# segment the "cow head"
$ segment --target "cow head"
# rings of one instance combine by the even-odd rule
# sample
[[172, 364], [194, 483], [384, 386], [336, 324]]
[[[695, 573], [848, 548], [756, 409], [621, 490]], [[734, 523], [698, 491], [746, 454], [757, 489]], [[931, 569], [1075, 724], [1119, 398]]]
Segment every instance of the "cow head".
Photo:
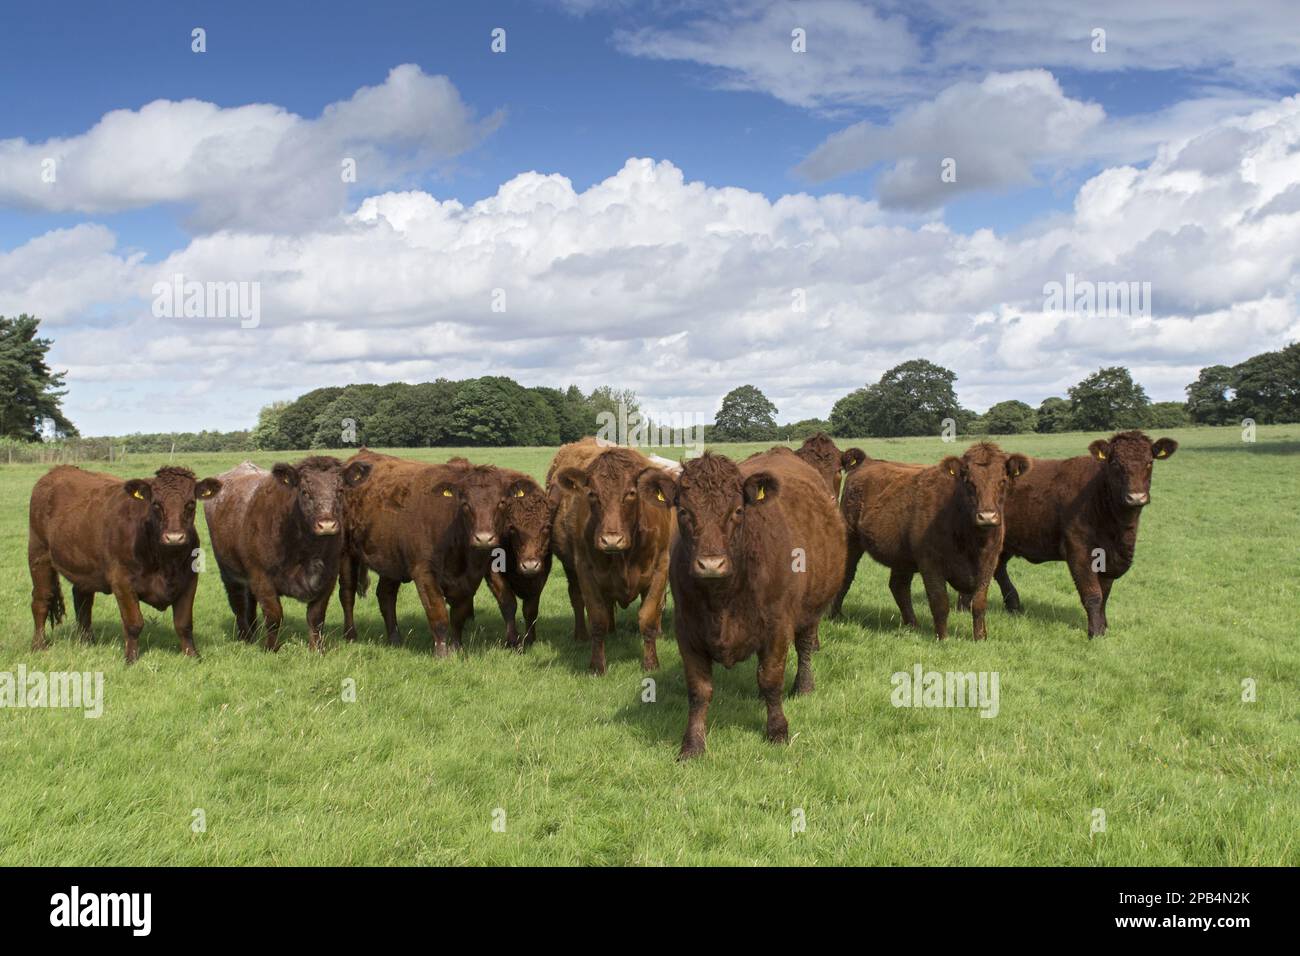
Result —
[[831, 438], [820, 431], [804, 441], [800, 448], [796, 451], [796, 455], [816, 470], [822, 477], [833, 494], [838, 497], [845, 454], [838, 449]]
[[124, 489], [127, 494], [146, 508], [145, 525], [148, 536], [164, 547], [184, 547], [194, 539], [196, 500], [211, 498], [221, 489], [221, 482], [213, 477], [198, 481], [189, 469], [178, 467], [166, 467], [156, 471], [154, 479], [133, 479], [125, 482]]
[[1171, 438], [1160, 438], [1154, 442], [1142, 432], [1134, 430], [1116, 434], [1109, 441], [1100, 439], [1090, 443], [1089, 450], [1090, 455], [1101, 463], [1105, 482], [1116, 504], [1125, 508], [1141, 508], [1150, 503], [1150, 487], [1154, 460], [1172, 457], [1179, 445]]
[[600, 551], [613, 554], [624, 553], [633, 548], [640, 521], [640, 504], [637, 479], [644, 466], [644, 458], [627, 448], [610, 448], [598, 455], [584, 470], [571, 467], [562, 469], [554, 475], [554, 481], [566, 493], [585, 494], [590, 508], [590, 529], [593, 547]]
[[553, 487], [550, 495], [529, 477], [514, 480], [506, 489], [505, 525], [506, 532], [519, 572], [532, 577], [541, 571], [550, 548], [552, 526], [560, 491]]
[[657, 468], [646, 468], [638, 478], [639, 490], [646, 500], [662, 507], [676, 507], [680, 544], [684, 551], [689, 572], [694, 578], [707, 580], [729, 578], [744, 561], [742, 528], [750, 510], [766, 507], [780, 495], [780, 482], [770, 472], [761, 472], [745, 477], [730, 459], [705, 452], [703, 456], [684, 462], [680, 477], [676, 479]]
[[302, 460], [295, 465], [276, 463], [272, 469], [272, 477], [294, 496], [296, 509], [315, 536], [330, 536], [339, 534], [342, 528], [343, 487], [356, 487], [368, 479], [372, 465], [364, 461], [355, 461], [345, 466], [339, 459], [327, 456], [314, 456]]
[[1012, 482], [1030, 469], [1032, 460], [1021, 454], [1006, 454], [994, 443], [982, 442], [971, 446], [960, 458], [950, 456], [941, 461], [940, 468], [959, 484], [958, 492], [975, 526], [988, 528], [1001, 525], [1006, 497]]
[[435, 483], [433, 491], [436, 496], [452, 499], [463, 523], [469, 544], [475, 550], [486, 551], [499, 547], [505, 531], [505, 519], [509, 490], [513, 483], [514, 475], [493, 465], [474, 465], [462, 458], [454, 458], [447, 463], [452, 469], [451, 474]]

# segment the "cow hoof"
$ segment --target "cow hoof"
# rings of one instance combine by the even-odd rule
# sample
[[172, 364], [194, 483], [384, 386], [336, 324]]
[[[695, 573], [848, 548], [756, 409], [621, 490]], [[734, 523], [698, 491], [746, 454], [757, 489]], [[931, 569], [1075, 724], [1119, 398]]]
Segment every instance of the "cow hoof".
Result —
[[1018, 601], [1016, 602], [1004, 602], [1004, 607], [1007, 613], [1015, 614], [1019, 614], [1023, 613], [1023, 607]]
[[606, 667], [604, 663], [600, 663], [598, 664], [593, 662], [589, 666], [590, 673], [594, 676], [604, 676], [606, 672]]
[[681, 747], [677, 759], [679, 761], [685, 761], [698, 756], [704, 753], [705, 748], [702, 742], [692, 742], [684, 742]]
[[451, 652], [445, 644], [435, 644], [433, 652], [435, 657], [441, 659], [447, 658], [451, 656]]
[[656, 655], [647, 658], [643, 658], [642, 665], [643, 671], [654, 671], [659, 669], [659, 662]]
[[788, 725], [782, 725], [767, 730], [767, 738], [769, 742], [779, 744], [788, 744], [789, 740]]
[[796, 682], [791, 689], [790, 696], [799, 696], [809, 694], [814, 691], [814, 683], [811, 678], [805, 682]]
[[45, 640], [33, 640], [31, 647], [31, 651], [43, 651], [48, 649], [49, 645]]
[[182, 648], [182, 655], [188, 657], [194, 658], [198, 657], [197, 651], [193, 646], [190, 646]]

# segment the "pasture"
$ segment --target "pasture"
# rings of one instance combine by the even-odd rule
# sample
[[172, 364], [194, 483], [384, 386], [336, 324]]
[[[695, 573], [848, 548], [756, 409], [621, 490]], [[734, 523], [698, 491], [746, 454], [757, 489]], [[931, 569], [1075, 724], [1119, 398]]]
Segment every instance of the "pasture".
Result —
[[[97, 720], [70, 709], [0, 709], [0, 864], [854, 864], [1295, 865], [1300, 852], [1300, 425], [1263, 427], [1252, 445], [1234, 427], [1173, 430], [1181, 449], [1154, 469], [1153, 503], [1144, 514], [1134, 569], [1114, 586], [1108, 636], [1088, 641], [1081, 607], [1064, 564], [1010, 565], [1027, 613], [1010, 617], [992, 588], [987, 642], [972, 642], [969, 614], [952, 613], [950, 640], [935, 643], [919, 577], [912, 586], [921, 630], [902, 631], [883, 568], [865, 557], [841, 622], [823, 621], [814, 695], [787, 701], [791, 745], [767, 744], [753, 658], [729, 671], [716, 667], [707, 754], [685, 765], [674, 760], [686, 719], [685, 687], [668, 609], [653, 702], [645, 702], [634, 609], [620, 612], [604, 678], [587, 674], [589, 647], [575, 643], [562, 570], [556, 564], [544, 597], [536, 644], [523, 656], [502, 648], [501, 616], [484, 586], [462, 655], [436, 661], [414, 587], [404, 585], [398, 606], [405, 647], [387, 646], [372, 593], [357, 603], [359, 642], [343, 644], [337, 596], [330, 605], [325, 655], [308, 652], [303, 605], [288, 599], [278, 655], [239, 642], [211, 555], [194, 610], [199, 660], [181, 658], [169, 615], [147, 609], [139, 663], [124, 667], [119, 612], [110, 596], [95, 600], [94, 644], [81, 644], [69, 619], [53, 631], [50, 651], [32, 653], [26, 547], [28, 494], [43, 465], [0, 466], [0, 670], [103, 671], [104, 711]], [[928, 671], [998, 672], [1001, 687], [997, 717], [957, 708], [895, 708], [890, 675], [919, 665]], [[439, 462], [456, 453], [544, 476], [553, 448], [397, 450], [408, 457]], [[926, 439], [852, 441], [874, 457], [930, 462], [966, 446]], [[1093, 434], [1005, 436], [1002, 447], [1048, 458], [1082, 454]], [[176, 456], [201, 478], [224, 471], [243, 456]], [[122, 476], [150, 475], [167, 457], [133, 456], [110, 467]], [[255, 462], [296, 461], [298, 453], [258, 453]], [[763, 446], [722, 446], [713, 449], [739, 458]], [[1244, 680], [1253, 679], [1257, 699], [1243, 702]]]

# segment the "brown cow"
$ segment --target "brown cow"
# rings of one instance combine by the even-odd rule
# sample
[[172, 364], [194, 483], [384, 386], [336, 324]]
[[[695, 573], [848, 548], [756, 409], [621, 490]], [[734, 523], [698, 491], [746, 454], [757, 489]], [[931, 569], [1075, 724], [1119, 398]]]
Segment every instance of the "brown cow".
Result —
[[[506, 645], [523, 649], [534, 641], [541, 595], [548, 580], [552, 564], [551, 536], [560, 493], [557, 486], [549, 494], [530, 478], [522, 475], [510, 490], [505, 511], [505, 557], [504, 586], [498, 598], [507, 624]], [[515, 597], [523, 600], [524, 635], [520, 640], [515, 623]]]
[[1173, 456], [1179, 443], [1168, 437], [1153, 441], [1140, 431], [1126, 431], [1090, 444], [1088, 455], [1061, 460], [1037, 459], [1029, 479], [1016, 484], [1007, 503], [1007, 531], [1002, 555], [995, 573], [1008, 611], [1020, 611], [1020, 598], [1006, 571], [1010, 557], [1022, 557], [1034, 563], [1065, 560], [1087, 615], [1089, 637], [1104, 634], [1107, 628], [1106, 606], [1113, 583], [1132, 566], [1141, 511], [1149, 503], [1153, 461]]
[[196, 500], [208, 498], [220, 491], [221, 482], [211, 477], [200, 481], [186, 468], [164, 467], [151, 479], [124, 479], [60, 465], [38, 480], [30, 497], [28, 561], [32, 580], [33, 650], [46, 648], [45, 625], [49, 616], [57, 626], [65, 613], [59, 574], [70, 580], [79, 630], [84, 640], [91, 637], [91, 617], [95, 593], [113, 594], [118, 603], [124, 632], [126, 663], [138, 659], [138, 639], [144, 625], [140, 601], [160, 610], [172, 607], [174, 627], [186, 656], [197, 656], [192, 633], [194, 599], [199, 578], [192, 564], [200, 542], [194, 524]]
[[836, 594], [844, 565], [846, 536], [842, 519], [818, 472], [785, 449], [749, 458], [738, 466], [726, 457], [710, 454], [686, 462], [677, 481], [655, 469], [643, 471], [638, 482], [643, 499], [676, 509], [679, 533], [673, 544], [670, 571], [675, 607], [675, 631], [688, 686], [689, 716], [678, 759], [690, 758], [704, 750], [708, 706], [712, 697], [712, 662], [729, 667], [758, 653], [758, 685], [767, 708], [766, 737], [775, 743], [788, 741], [788, 725], [781, 703], [789, 646], [794, 642], [799, 660], [792, 693], [807, 693], [814, 687], [811, 663], [821, 616]]
[[841, 452], [832, 439], [822, 432], [818, 432], [805, 440], [795, 454], [816, 470], [826, 483], [834, 496], [839, 499], [842, 473], [849, 471], [868, 456], [860, 448], [854, 448]]
[[402, 582], [414, 581], [429, 625], [435, 654], [442, 658], [461, 647], [464, 624], [473, 614], [473, 599], [485, 576], [508, 622], [507, 640], [514, 629], [514, 597], [508, 594], [502, 573], [490, 573], [493, 560], [505, 556], [502, 542], [507, 533], [506, 508], [516, 494], [538, 488], [534, 480], [519, 472], [488, 465], [474, 465], [460, 457], [441, 465], [415, 462], [362, 449], [349, 463], [365, 462], [373, 468], [366, 487], [347, 491], [347, 556], [339, 577], [346, 638], [355, 641], [354, 594], [366, 592], [370, 568], [378, 574], [377, 599], [390, 643], [400, 644], [395, 602]]
[[971, 446], [961, 458], [948, 456], [938, 466], [926, 467], [903, 463], [867, 460], [850, 472], [841, 506], [850, 532], [843, 580], [832, 614], [839, 614], [863, 551], [891, 569], [889, 586], [906, 626], [917, 627], [911, 596], [912, 577], [919, 571], [923, 578], [937, 638], [947, 637], [948, 582], [962, 594], [972, 594], [973, 636], [978, 641], [988, 636], [985, 617], [988, 587], [995, 571], [1008, 521], [1003, 519], [1008, 491], [1030, 468], [1030, 460], [1021, 454], [1006, 454], [995, 444], [983, 442]]
[[565, 570], [573, 613], [575, 641], [588, 640], [587, 619], [593, 648], [589, 665], [594, 673], [602, 674], [606, 671], [605, 638], [614, 628], [614, 605], [626, 607], [639, 596], [638, 627], [643, 640], [642, 666], [647, 671], [658, 667], [656, 641], [661, 632], [661, 614], [668, 580], [668, 549], [673, 523], [671, 512], [640, 499], [636, 477], [647, 468], [659, 469], [636, 449], [621, 447], [601, 448], [592, 437], [560, 447], [547, 474], [547, 485], [562, 488], [554, 524], [551, 547]]
[[343, 490], [364, 483], [371, 469], [367, 463], [344, 463], [333, 457], [313, 455], [293, 465], [278, 462], [269, 472], [248, 461], [222, 475], [222, 492], [205, 503], [205, 513], [216, 558], [241, 640], [253, 640], [260, 605], [266, 626], [265, 648], [278, 650], [278, 634], [283, 618], [281, 594], [306, 602], [310, 649], [321, 649], [321, 632], [331, 594], [338, 579], [345, 511]]

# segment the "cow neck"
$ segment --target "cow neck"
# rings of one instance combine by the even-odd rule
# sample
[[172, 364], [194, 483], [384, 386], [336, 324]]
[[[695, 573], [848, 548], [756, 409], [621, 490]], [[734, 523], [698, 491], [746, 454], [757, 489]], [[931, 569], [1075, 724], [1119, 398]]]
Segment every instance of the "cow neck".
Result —
[[1093, 517], [1103, 523], [1115, 528], [1124, 536], [1130, 533], [1136, 534], [1141, 515], [1141, 508], [1128, 507], [1118, 502], [1106, 479], [1104, 466], [1098, 466], [1093, 478], [1093, 487], [1091, 496]]

